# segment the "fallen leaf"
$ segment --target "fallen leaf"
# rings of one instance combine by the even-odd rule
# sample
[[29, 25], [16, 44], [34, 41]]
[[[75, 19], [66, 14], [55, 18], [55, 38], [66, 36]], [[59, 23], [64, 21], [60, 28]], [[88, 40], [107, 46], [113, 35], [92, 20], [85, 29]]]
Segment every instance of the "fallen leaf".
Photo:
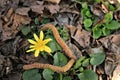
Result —
[[107, 53], [109, 52], [105, 53], [108, 54], [106, 56], [104, 70], [105, 68], [105, 73], [109, 76], [111, 76], [113, 72], [115, 67], [116, 67], [116, 62], [115, 64], [116, 60], [116, 56], [112, 53]]
[[54, 3], [59, 4], [59, 2], [62, 0], [46, 0], [46, 1]]
[[6, 23], [3, 27], [2, 35], [1, 38], [3, 41], [9, 39], [16, 37], [15, 36], [18, 32], [19, 30], [20, 32], [20, 25], [23, 24], [29, 24], [31, 20], [31, 19], [25, 16], [22, 16], [18, 14], [13, 14], [10, 18], [9, 22]]
[[112, 80], [120, 80], [120, 64], [118, 64], [113, 73]]
[[23, 7], [21, 8], [17, 8], [15, 12], [15, 13], [20, 14], [18, 15], [28, 16], [28, 12], [30, 9], [31, 8]]
[[33, 12], [35, 12], [39, 14], [42, 14], [44, 9], [44, 6], [42, 1], [40, 2], [39, 0], [39, 4], [37, 4], [38, 2], [35, 4], [30, 6], [30, 8], [31, 8]]
[[2, 17], [5, 22], [8, 22], [14, 11], [14, 9], [13, 8], [9, 8], [9, 10], [5, 12], [7, 13]]
[[23, 75], [17, 72], [13, 73], [9, 73], [8, 75], [8, 79], [11, 80], [21, 80], [21, 76]]
[[[102, 38], [98, 40], [99, 41], [103, 44], [103, 46], [110, 51], [116, 54], [116, 55], [119, 55], [120, 54], [120, 45], [119, 45], [119, 39], [116, 39], [115, 37], [113, 38], [113, 36], [115, 36], [114, 34], [113, 35], [109, 35], [109, 36]], [[116, 43], [117, 41], [118, 43]], [[118, 37], [118, 36], [117, 37]], [[113, 38], [113, 39], [112, 38]]]
[[117, 4], [119, 1], [120, 0], [108, 0], [110, 4]]
[[117, 35], [112, 35], [112, 42], [117, 45], [120, 46], [120, 34], [115, 34]]
[[75, 32], [77, 29], [75, 26], [71, 25], [66, 25], [64, 26], [67, 31], [69, 31], [71, 36], [73, 36]]
[[67, 43], [70, 49], [74, 55], [76, 55], [77, 58], [80, 58], [82, 56], [82, 52], [73, 44], [69, 42]]
[[49, 4], [51, 5], [46, 5], [46, 7], [50, 12], [51, 14], [55, 14], [56, 13], [60, 10], [60, 6], [56, 4], [57, 5]]
[[90, 8], [93, 14], [97, 16], [101, 19], [102, 19], [104, 14], [102, 10], [100, 5], [94, 4], [95, 5], [91, 5]]
[[114, 16], [116, 20], [120, 21], [120, 11], [116, 11], [115, 13], [114, 11]]
[[90, 44], [90, 39], [91, 33], [85, 30], [78, 29], [73, 37], [80, 45], [84, 48], [88, 47]]
[[108, 8], [106, 4], [101, 4], [102, 10], [105, 14], [106, 13], [108, 12]]

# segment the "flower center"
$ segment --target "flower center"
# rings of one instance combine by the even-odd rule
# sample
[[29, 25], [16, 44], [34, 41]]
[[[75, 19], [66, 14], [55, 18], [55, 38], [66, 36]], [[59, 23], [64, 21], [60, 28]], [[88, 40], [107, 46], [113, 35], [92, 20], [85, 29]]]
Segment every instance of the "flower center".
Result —
[[42, 49], [40, 48], [44, 47], [44, 45], [45, 45], [43, 41], [38, 41], [35, 45], [36, 50], [37, 49]]

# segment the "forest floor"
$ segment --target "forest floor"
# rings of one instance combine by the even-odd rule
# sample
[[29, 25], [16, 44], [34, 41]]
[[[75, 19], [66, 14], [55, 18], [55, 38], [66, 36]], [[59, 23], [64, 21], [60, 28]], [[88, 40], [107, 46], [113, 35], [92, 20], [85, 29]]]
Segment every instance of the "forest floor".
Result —
[[[0, 0], [0, 80], [120, 80], [120, 0]], [[61, 37], [65, 42], [72, 52], [76, 57], [76, 61], [69, 70], [63, 73], [57, 73], [56, 71], [48, 69], [34, 69], [26, 70], [22, 67], [27, 64], [31, 64], [35, 62], [44, 63], [48, 63], [52, 65], [58, 66], [62, 66], [66, 65], [70, 58], [64, 54], [65, 52], [57, 42], [54, 37], [52, 31], [48, 29], [48, 30], [44, 31], [44, 35], [45, 39], [50, 38], [53, 40], [46, 46], [50, 47], [52, 56], [49, 55], [45, 52], [40, 52], [39, 56], [37, 57], [34, 56], [34, 51], [29, 53], [25, 52], [29, 49], [29, 43], [28, 39], [33, 39], [34, 32], [37, 36], [41, 30], [40, 28], [48, 23], [54, 25], [57, 29]]]

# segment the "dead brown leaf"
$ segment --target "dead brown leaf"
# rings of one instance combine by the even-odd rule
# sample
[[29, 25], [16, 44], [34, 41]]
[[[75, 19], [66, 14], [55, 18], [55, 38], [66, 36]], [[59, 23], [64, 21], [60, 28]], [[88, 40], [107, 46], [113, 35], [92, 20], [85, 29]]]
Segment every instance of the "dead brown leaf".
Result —
[[114, 14], [115, 19], [119, 21], [120, 21], [120, 11], [116, 11]]
[[45, 0], [53, 3], [60, 4], [58, 3], [62, 0]]
[[105, 14], [106, 13], [108, 12], [108, 8], [106, 4], [101, 4], [102, 10]]
[[23, 75], [17, 72], [12, 73], [8, 74], [8, 79], [11, 80], [21, 80], [21, 76]]
[[42, 14], [44, 9], [44, 6], [42, 1], [37, 1], [37, 3], [35, 4], [30, 6], [30, 8], [31, 8], [33, 12], [35, 12], [39, 14]]
[[18, 15], [28, 16], [28, 12], [30, 9], [31, 8], [23, 7], [21, 8], [17, 8], [15, 12], [15, 13], [20, 14]]
[[17, 34], [20, 29], [20, 25], [22, 24], [26, 24], [30, 23], [31, 19], [25, 16], [22, 16], [18, 14], [13, 14], [10, 18], [10, 20], [4, 25], [3, 26], [2, 37], [1, 38], [3, 41], [9, 39], [14, 38], [16, 34]]
[[52, 14], [57, 13], [60, 9], [60, 7], [57, 3], [56, 5], [50, 4], [51, 5], [46, 5], [46, 7], [50, 12]]
[[74, 56], [75, 54], [77, 58], [80, 58], [82, 56], [82, 52], [73, 44], [69, 42], [67, 43], [70, 49], [74, 54]]
[[85, 30], [77, 29], [77, 30], [74, 36], [73, 37], [83, 48], [88, 47], [90, 44], [90, 39], [91, 33]]
[[120, 64], [118, 64], [113, 73], [113, 75], [112, 80], [120, 80]]
[[113, 34], [112, 39], [111, 41], [115, 44], [119, 46], [120, 46], [120, 34], [116, 34], [118, 35], [114, 35]]

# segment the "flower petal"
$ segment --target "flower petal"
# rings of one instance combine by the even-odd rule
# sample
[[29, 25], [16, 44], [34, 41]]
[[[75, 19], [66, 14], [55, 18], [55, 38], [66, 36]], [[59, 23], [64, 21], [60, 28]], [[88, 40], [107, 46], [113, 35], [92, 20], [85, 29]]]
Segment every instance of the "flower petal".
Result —
[[48, 53], [50, 54], [52, 51], [48, 46], [44, 46], [44, 50]]
[[32, 44], [36, 44], [36, 42], [34, 40], [30, 39], [28, 39], [28, 42]]
[[33, 35], [36, 41], [40, 40], [39, 39], [38, 36], [34, 33]]
[[52, 40], [53, 39], [49, 38], [47, 39], [46, 39], [42, 42], [45, 44], [46, 44]]
[[40, 40], [43, 40], [44, 36], [43, 31], [40, 31]]
[[36, 50], [33, 48], [28, 50], [25, 52], [30, 52]]
[[30, 45], [29, 49], [30, 48], [34, 48], [35, 46], [34, 45]]
[[39, 56], [39, 52], [41, 51], [37, 50], [36, 49], [34, 56], [37, 57]]

